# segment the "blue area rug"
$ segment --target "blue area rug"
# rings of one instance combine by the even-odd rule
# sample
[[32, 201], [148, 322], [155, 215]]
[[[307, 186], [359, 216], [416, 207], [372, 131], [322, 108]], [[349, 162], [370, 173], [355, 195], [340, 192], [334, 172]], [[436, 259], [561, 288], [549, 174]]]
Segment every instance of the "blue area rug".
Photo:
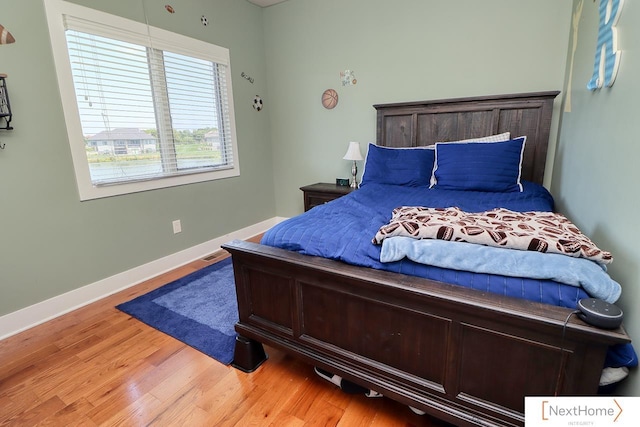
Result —
[[116, 308], [210, 356], [224, 364], [229, 364], [233, 361], [236, 333], [233, 327], [238, 320], [238, 313], [234, 279], [231, 257], [206, 267], [130, 301], [119, 305]]

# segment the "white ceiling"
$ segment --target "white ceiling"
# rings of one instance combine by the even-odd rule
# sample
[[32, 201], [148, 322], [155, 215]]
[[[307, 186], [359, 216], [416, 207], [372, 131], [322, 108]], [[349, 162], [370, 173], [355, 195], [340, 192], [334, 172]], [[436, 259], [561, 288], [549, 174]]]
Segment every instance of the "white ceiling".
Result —
[[275, 4], [280, 3], [287, 0], [248, 0], [252, 3], [262, 7], [267, 7]]

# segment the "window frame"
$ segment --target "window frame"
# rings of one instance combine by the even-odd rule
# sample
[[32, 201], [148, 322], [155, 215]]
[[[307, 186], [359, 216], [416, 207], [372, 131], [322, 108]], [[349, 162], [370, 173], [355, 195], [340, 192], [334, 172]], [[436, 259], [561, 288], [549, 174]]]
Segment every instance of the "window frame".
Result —
[[[220, 179], [232, 177], [240, 175], [239, 157], [237, 144], [229, 49], [118, 16], [59, 0], [44, 1], [59, 88], [80, 200], [88, 200]], [[73, 29], [86, 32], [148, 46], [152, 42], [152, 47], [225, 65], [227, 93], [227, 99], [233, 166], [222, 169], [144, 180], [97, 186], [92, 184], [76, 96], [65, 33], [65, 19], [72, 21]]]

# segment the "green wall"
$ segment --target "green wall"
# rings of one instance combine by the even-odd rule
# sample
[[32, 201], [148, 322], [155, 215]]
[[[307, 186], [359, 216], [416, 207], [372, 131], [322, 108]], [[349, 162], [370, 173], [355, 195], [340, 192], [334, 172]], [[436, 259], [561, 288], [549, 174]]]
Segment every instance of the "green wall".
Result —
[[[551, 189], [561, 210], [601, 247], [612, 252], [614, 260], [608, 271], [612, 277], [622, 285], [623, 291], [619, 304], [625, 313], [625, 327], [634, 341], [640, 344], [640, 315], [636, 306], [640, 301], [640, 252], [638, 244], [640, 240], [640, 227], [637, 222], [640, 203], [640, 169], [637, 164], [640, 157], [640, 144], [636, 139], [640, 131], [637, 100], [640, 96], [640, 86], [637, 79], [640, 74], [640, 48], [637, 42], [640, 38], [640, 5], [636, 2], [625, 2], [618, 24], [618, 46], [622, 54], [617, 79], [612, 87], [592, 92], [585, 87], [593, 72], [596, 41], [598, 33], [598, 3], [585, 0], [579, 24], [571, 88], [571, 111], [563, 114]], [[622, 388], [623, 394], [640, 397], [640, 386], [635, 369]]]
[[[0, 23], [10, 30], [17, 41], [13, 44], [0, 46], [0, 72], [8, 74], [7, 80], [14, 117], [12, 131], [0, 131], [0, 143], [6, 143], [6, 148], [0, 152], [0, 316], [100, 280], [273, 217], [275, 212], [268, 116], [251, 108], [251, 102], [256, 93], [266, 97], [266, 72], [263, 41], [262, 9], [243, 0], [176, 0], [171, 2], [177, 13], [170, 15], [164, 8], [165, 2], [146, 0], [149, 24], [217, 44], [230, 49], [241, 176], [236, 178], [82, 202], [78, 197], [42, 0], [0, 0]], [[141, 0], [76, 0], [74, 2], [144, 22]], [[181, 219], [183, 232], [174, 236], [171, 223], [175, 219]], [[200, 24], [201, 15], [208, 16], [209, 24], [206, 28]], [[253, 84], [241, 77], [242, 71], [254, 78]]]
[[[268, 102], [274, 151], [275, 186], [277, 213], [282, 216], [292, 216], [303, 210], [299, 187], [314, 182], [334, 182], [336, 177], [349, 177], [350, 163], [342, 159], [349, 141], [360, 141], [365, 154], [367, 141], [375, 141], [375, 111], [371, 105], [381, 103], [547, 90], [561, 90], [563, 86], [571, 8], [571, 1], [543, 0], [514, 1], [508, 0], [393, 0], [291, 0], [265, 9], [264, 18], [268, 84], [270, 96]], [[338, 90], [339, 102], [334, 110], [326, 110], [321, 105], [321, 94], [327, 87]], [[339, 74], [344, 69], [354, 70], [357, 85], [342, 87]]]

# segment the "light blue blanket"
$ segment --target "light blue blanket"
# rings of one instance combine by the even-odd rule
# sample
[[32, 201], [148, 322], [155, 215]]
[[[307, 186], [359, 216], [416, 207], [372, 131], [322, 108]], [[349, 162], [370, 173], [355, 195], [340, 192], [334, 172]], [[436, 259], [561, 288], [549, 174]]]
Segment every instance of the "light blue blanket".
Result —
[[444, 268], [517, 277], [527, 277], [539, 279], [548, 279], [574, 286], [580, 286], [592, 297], [601, 299], [614, 304], [621, 295], [621, 286], [608, 275], [605, 267], [587, 259], [570, 257], [566, 255], [492, 247], [462, 242], [456, 242], [433, 239], [418, 239], [398, 236], [385, 239], [382, 244], [380, 259], [382, 263], [398, 261], [405, 257], [415, 262]]

